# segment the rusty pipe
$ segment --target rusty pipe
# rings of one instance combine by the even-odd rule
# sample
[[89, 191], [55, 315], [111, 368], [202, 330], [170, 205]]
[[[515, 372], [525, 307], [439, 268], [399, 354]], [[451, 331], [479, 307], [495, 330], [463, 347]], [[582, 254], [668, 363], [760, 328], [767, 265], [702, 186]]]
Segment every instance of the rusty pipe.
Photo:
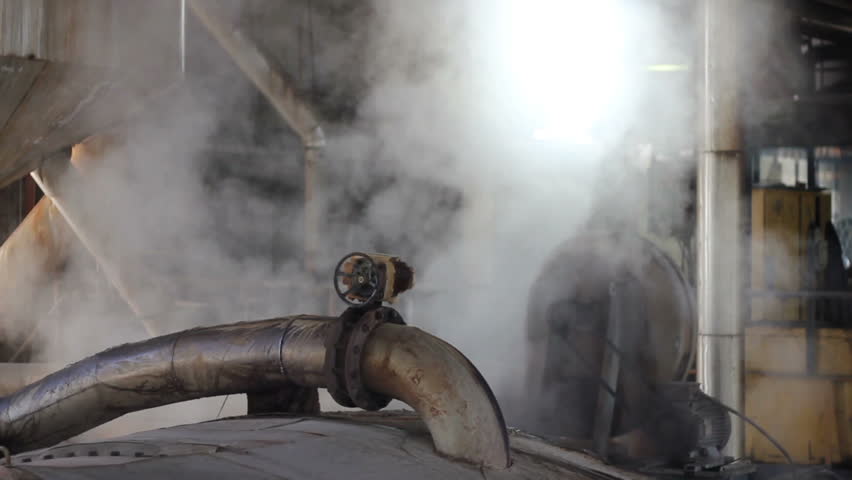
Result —
[[[188, 330], [110, 349], [71, 365], [0, 400], [0, 443], [17, 452], [48, 446], [72, 437], [127, 413], [177, 402], [218, 395], [275, 391], [288, 384], [309, 387], [324, 387], [326, 383], [326, 343], [338, 318], [310, 316], [296, 316]], [[487, 384], [470, 362], [450, 345], [416, 328], [384, 324], [375, 329], [365, 345], [361, 363], [367, 389], [405, 401], [418, 412], [429, 429], [437, 450], [446, 455], [491, 468], [506, 468], [509, 463], [508, 437], [500, 410]]]

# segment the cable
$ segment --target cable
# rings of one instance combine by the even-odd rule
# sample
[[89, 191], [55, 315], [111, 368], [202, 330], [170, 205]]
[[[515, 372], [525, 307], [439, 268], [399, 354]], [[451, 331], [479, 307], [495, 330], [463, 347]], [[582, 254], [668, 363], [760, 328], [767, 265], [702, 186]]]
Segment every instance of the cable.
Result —
[[[794, 462], [788, 451], [770, 434], [758, 424], [744, 414], [726, 405], [717, 399], [708, 395], [704, 395], [713, 403], [746, 422], [756, 429], [762, 435], [782, 454], [787, 462], [792, 465]], [[605, 345], [622, 359], [621, 365], [629, 365], [632, 369], [634, 365], [624, 361], [628, 356], [608, 338], [604, 338]], [[570, 335], [560, 335], [569, 345], [573, 349], [576, 356], [588, 367], [590, 364], [580, 355], [576, 345]], [[649, 391], [655, 396], [660, 396], [649, 382], [643, 376], [640, 371], [639, 377]], [[598, 375], [597, 377], [602, 386], [608, 387], [606, 381]], [[612, 395], [615, 396], [615, 392], [608, 388], [604, 388]]]
[[[707, 398], [720, 407], [748, 423], [766, 438], [784, 457], [786, 461], [790, 464], [794, 463], [790, 454], [781, 444], [764, 429], [754, 421], [742, 413], [726, 405], [717, 399], [706, 394]], [[625, 357], [624, 353], [608, 339], [606, 339], [607, 346], [613, 350], [617, 354], [623, 358]], [[645, 382], [649, 389], [653, 390], [650, 385]]]
[[759, 425], [744, 414], [726, 405], [717, 399], [707, 395], [706, 397], [712, 401], [715, 404], [732, 414], [740, 418], [744, 421], [748, 423], [764, 436], [785, 458], [789, 464], [795, 464], [791, 456], [786, 449], [765, 430]]
[[226, 395], [221, 405], [216, 417], [217, 419], [220, 418], [226, 403], [228, 400], [230, 395]]

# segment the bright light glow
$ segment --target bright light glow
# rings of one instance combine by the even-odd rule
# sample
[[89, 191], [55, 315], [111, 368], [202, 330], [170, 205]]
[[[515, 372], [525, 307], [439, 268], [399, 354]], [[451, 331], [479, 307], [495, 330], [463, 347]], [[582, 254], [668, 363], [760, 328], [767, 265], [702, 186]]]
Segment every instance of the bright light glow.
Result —
[[543, 128], [536, 128], [532, 135], [534, 140], [540, 141], [563, 142], [575, 145], [586, 145], [584, 146], [594, 145], [594, 140], [587, 132], [577, 129], [572, 125], [565, 125], [561, 126], [551, 125], [549, 127]]
[[658, 64], [656, 65], [651, 65], [647, 67], [647, 71], [658, 72], [683, 72], [689, 70], [689, 66], [684, 64]]
[[594, 127], [615, 108], [624, 89], [625, 65], [623, 17], [622, 7], [617, 0], [578, 1], [574, 0], [511, 0], [510, 15], [509, 55], [515, 86], [529, 114], [538, 127], [533, 130], [533, 139], [587, 144], [592, 140]]

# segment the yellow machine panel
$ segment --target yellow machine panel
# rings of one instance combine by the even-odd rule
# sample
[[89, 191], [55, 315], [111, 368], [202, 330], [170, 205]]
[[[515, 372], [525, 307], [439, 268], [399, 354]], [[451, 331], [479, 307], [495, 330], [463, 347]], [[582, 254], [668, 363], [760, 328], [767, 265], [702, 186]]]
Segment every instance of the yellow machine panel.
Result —
[[798, 328], [755, 326], [746, 328], [745, 345], [745, 362], [746, 370], [763, 374], [803, 375], [807, 374], [807, 350], [806, 331], [804, 327]]
[[[816, 227], [822, 232], [831, 218], [831, 198], [829, 193], [786, 188], [754, 188], [752, 192], [752, 261], [751, 284], [753, 290], [795, 291], [813, 289], [808, 280], [807, 250], [809, 232]], [[788, 323], [803, 320], [802, 303], [799, 299], [755, 298], [752, 303], [752, 321]]]
[[[852, 457], [852, 331], [840, 328], [817, 328], [814, 310], [807, 308], [812, 300], [806, 293], [821, 289], [821, 270], [818, 252], [831, 215], [831, 199], [829, 193], [783, 188], [754, 188], [752, 195], [752, 289], [769, 294], [752, 298], [751, 321], [746, 329], [745, 348], [746, 383], [745, 388], [745, 413], [764, 428], [788, 450], [796, 463], [815, 464], [849, 462]], [[758, 462], [783, 463], [784, 459], [775, 447], [753, 428], [747, 427], [745, 452]], [[798, 293], [801, 298], [784, 298], [772, 292]]]
[[[838, 463], [850, 457], [849, 444], [849, 417], [845, 414], [850, 408], [849, 382], [838, 382], [816, 378], [772, 376], [749, 373], [746, 378], [746, 414], [765, 429], [785, 447], [797, 464], [815, 464]], [[784, 463], [785, 459], [774, 446], [752, 427], [746, 427], [746, 454], [758, 462]], [[844, 416], [837, 416], [842, 411]]]
[[[751, 327], [746, 329], [746, 414], [764, 428], [786, 447], [796, 463], [813, 464], [849, 462], [852, 458], [852, 359], [852, 331], [832, 328], [820, 329], [815, 346], [818, 361], [815, 372], [808, 372], [806, 364], [807, 332], [805, 328]], [[749, 427], [746, 433], [746, 453], [758, 462], [784, 462], [779, 453], [761, 434]]]

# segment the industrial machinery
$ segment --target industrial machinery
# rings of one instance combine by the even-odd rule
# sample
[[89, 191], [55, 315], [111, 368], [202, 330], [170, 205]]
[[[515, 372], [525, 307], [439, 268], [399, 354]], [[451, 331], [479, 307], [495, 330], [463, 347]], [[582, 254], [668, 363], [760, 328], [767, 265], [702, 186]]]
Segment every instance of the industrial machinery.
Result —
[[532, 346], [528, 368], [538, 400], [536, 418], [528, 419], [535, 429], [577, 445], [584, 445], [608, 459], [630, 463], [657, 475], [697, 474], [726, 477], [751, 471], [752, 465], [721, 455], [732, 428], [727, 410], [700, 391], [696, 383], [686, 381], [694, 358], [695, 316], [692, 291], [670, 259], [649, 241], [627, 232], [598, 231], [579, 235], [564, 243], [546, 264], [531, 291], [528, 315], [528, 337]]
[[[730, 410], [703, 394], [694, 380], [696, 311], [693, 303], [694, 293], [685, 275], [694, 270], [687, 265], [678, 266], [664, 251], [666, 243], [635, 233], [641, 228], [612, 228], [598, 222], [564, 242], [546, 262], [530, 291], [527, 316], [528, 352], [527, 370], [536, 402], [524, 424], [572, 446], [589, 449], [613, 461], [637, 465], [656, 475], [693, 473], [726, 476], [757, 468], [721, 455], [731, 430]], [[848, 465], [852, 458], [852, 382], [852, 323], [852, 295], [838, 235], [832, 223], [832, 193], [823, 189], [758, 184], [752, 188], [749, 256], [751, 285], [745, 323], [745, 408], [736, 414], [745, 417], [745, 457], [756, 464], [796, 464], [790, 468], [801, 473], [807, 466]], [[684, 232], [685, 245], [692, 242], [691, 234]]]
[[[641, 479], [646, 477], [609, 466], [585, 454], [559, 448], [540, 438], [507, 429], [492, 391], [474, 366], [452, 346], [418, 329], [407, 326], [398, 312], [381, 304], [413, 285], [413, 271], [397, 258], [383, 255], [350, 254], [339, 264], [334, 277], [348, 279], [347, 290], [355, 287], [357, 303], [338, 318], [302, 315], [194, 329], [116, 347], [69, 366], [0, 399], [0, 449], [4, 456], [0, 479], [200, 478], [254, 478], [371, 479], [379, 478], [540, 479]], [[152, 431], [96, 442], [67, 442], [73, 436], [129, 412], [202, 397], [247, 393], [249, 415]], [[408, 404], [417, 412], [368, 413], [360, 412], [319, 413], [317, 388], [325, 388], [343, 405], [378, 411], [395, 398]]]

